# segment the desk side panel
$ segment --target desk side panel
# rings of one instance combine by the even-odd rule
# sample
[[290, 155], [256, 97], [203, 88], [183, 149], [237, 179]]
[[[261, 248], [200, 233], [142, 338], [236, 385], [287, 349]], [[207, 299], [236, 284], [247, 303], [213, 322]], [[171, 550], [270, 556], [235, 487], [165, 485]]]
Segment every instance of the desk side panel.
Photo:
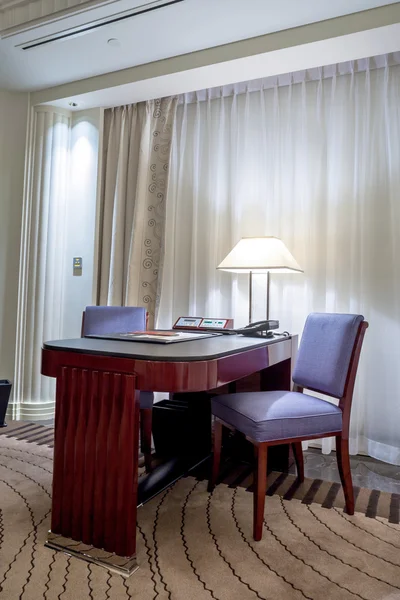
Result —
[[95, 371], [65, 366], [60, 369], [57, 384], [52, 512], [51, 532], [123, 556], [134, 556], [136, 549], [136, 527], [139, 409], [139, 399], [135, 387], [135, 377], [131, 375]]
[[58, 351], [42, 349], [42, 375], [58, 378], [63, 367], [73, 367], [85, 369], [135, 375], [137, 389], [156, 392], [179, 391], [202, 391], [214, 388], [217, 380], [217, 368], [218, 360], [200, 361], [178, 362], [148, 361], [82, 353]]
[[292, 347], [291, 340], [283, 340], [277, 343], [252, 349], [211, 360], [180, 362], [154, 361], [131, 359], [108, 356], [42, 349], [42, 374], [52, 377], [57, 377], [62, 366], [75, 367], [93, 370], [132, 374], [136, 375], [136, 388], [144, 391], [175, 392], [194, 392], [211, 390], [240, 379], [283, 361], [291, 358]]

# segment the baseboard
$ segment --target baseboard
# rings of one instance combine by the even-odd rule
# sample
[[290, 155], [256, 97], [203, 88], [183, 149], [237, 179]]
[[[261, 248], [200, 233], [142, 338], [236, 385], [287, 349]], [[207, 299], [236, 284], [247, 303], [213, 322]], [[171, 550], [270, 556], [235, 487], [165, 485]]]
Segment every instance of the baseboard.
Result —
[[31, 402], [17, 403], [9, 402], [7, 413], [7, 417], [14, 420], [28, 421], [35, 422], [54, 418], [55, 412], [55, 401], [48, 401], [50, 402], [35, 403]]

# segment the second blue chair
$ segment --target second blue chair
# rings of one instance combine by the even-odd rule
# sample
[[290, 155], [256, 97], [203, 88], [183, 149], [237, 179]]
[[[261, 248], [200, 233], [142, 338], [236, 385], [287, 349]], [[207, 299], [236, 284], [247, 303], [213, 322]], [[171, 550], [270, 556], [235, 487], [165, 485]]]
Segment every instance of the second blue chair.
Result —
[[[209, 484], [209, 492], [215, 487], [219, 470], [223, 427], [234, 429], [242, 433], [255, 446], [257, 461], [255, 472], [253, 535], [256, 542], [262, 538], [267, 477], [267, 454], [268, 446], [291, 443], [296, 461], [299, 481], [304, 481], [304, 467], [301, 441], [312, 439], [335, 436], [337, 461], [348, 514], [354, 514], [354, 495], [350, 467], [348, 442], [351, 405], [359, 358], [365, 331], [368, 326], [362, 315], [313, 313], [308, 316], [304, 329], [293, 375], [294, 391], [253, 392], [222, 395], [212, 399], [212, 413], [214, 417], [214, 448], [212, 473]], [[309, 394], [304, 393], [304, 389], [324, 394], [339, 400], [338, 406]]]

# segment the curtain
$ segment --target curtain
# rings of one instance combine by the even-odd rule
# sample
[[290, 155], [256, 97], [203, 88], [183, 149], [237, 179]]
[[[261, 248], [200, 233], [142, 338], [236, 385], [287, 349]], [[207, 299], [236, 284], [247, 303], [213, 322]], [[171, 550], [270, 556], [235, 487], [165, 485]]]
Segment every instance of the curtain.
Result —
[[26, 187], [24, 196], [19, 283], [17, 327], [16, 362], [14, 378], [13, 397], [10, 408], [12, 419], [34, 420], [54, 417], [55, 391], [54, 380], [41, 375], [41, 350], [43, 341], [62, 338], [62, 317], [64, 265], [64, 230], [69, 162], [70, 113], [54, 107], [37, 107], [34, 111], [26, 174]]
[[98, 303], [106, 305], [130, 305], [146, 307], [149, 313], [149, 323], [151, 327], [157, 310], [163, 258], [165, 220], [165, 205], [164, 198], [167, 183], [172, 127], [178, 98], [167, 98], [106, 110], [105, 114], [103, 166], [101, 234], [99, 260], [99, 280]]
[[[304, 274], [271, 274], [270, 316], [280, 320], [280, 329], [300, 334], [308, 313], [313, 311], [362, 313], [369, 322], [360, 364], [352, 412], [350, 450], [352, 454], [363, 452], [384, 461], [400, 464], [400, 242], [400, 67], [395, 65], [370, 70], [368, 61], [362, 73], [351, 67], [343, 76], [337, 68], [330, 77], [291, 77], [287, 85], [275, 85], [244, 93], [192, 95], [181, 98], [173, 128], [170, 175], [167, 199], [166, 241], [162, 291], [158, 325], [167, 328], [180, 315], [233, 317], [237, 326], [245, 325], [248, 309], [248, 276], [217, 271], [216, 267], [242, 236], [274, 235], [282, 239], [304, 270]], [[265, 318], [265, 276], [255, 276], [255, 320]], [[331, 451], [332, 441], [328, 439], [322, 443], [324, 453]]]

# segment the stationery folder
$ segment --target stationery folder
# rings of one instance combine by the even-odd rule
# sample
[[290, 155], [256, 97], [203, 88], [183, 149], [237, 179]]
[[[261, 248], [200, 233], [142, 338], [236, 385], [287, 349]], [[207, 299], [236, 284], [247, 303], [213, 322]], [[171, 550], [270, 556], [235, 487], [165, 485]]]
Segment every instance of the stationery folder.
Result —
[[150, 331], [103, 334], [94, 334], [86, 336], [87, 337], [132, 342], [140, 342], [168, 344], [189, 341], [195, 341], [199, 339], [220, 336], [219, 332], [183, 332], [159, 330]]

